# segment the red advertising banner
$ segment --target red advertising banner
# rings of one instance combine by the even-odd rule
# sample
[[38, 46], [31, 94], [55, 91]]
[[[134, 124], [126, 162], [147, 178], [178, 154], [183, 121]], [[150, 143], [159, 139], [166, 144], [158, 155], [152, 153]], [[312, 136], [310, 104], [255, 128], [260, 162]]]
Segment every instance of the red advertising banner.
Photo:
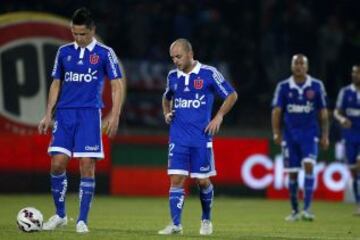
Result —
[[[50, 157], [47, 152], [48, 145], [50, 141], [50, 136], [36, 135], [21, 136], [12, 134], [0, 134], [0, 161], [1, 171], [14, 172], [22, 172], [26, 171], [39, 172], [49, 172], [50, 168]], [[105, 173], [109, 172], [111, 166], [110, 145], [109, 139], [104, 136], [103, 139], [103, 143], [105, 158], [97, 163], [97, 172], [101, 172]], [[68, 171], [71, 172], [78, 173], [78, 161], [70, 160]]]

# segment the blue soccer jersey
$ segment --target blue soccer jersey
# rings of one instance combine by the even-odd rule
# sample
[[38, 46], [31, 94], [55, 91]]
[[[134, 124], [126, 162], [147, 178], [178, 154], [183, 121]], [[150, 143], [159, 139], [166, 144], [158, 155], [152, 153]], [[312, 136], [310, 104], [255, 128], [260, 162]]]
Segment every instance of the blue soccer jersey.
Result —
[[234, 90], [230, 84], [225, 80], [221, 73], [218, 72], [216, 68], [202, 64], [198, 62], [191, 72], [187, 74], [177, 69], [171, 70], [168, 75], [167, 80], [167, 87], [164, 94], [167, 100], [173, 100], [173, 108], [175, 117], [172, 120], [170, 128], [170, 142], [175, 142], [180, 143], [185, 146], [199, 147], [200, 146], [206, 146], [206, 143], [211, 141], [211, 136], [204, 131], [211, 118], [213, 104], [215, 95], [218, 95], [224, 99], [231, 94]]
[[310, 76], [307, 76], [305, 83], [301, 85], [296, 84], [292, 76], [291, 77], [281, 82], [277, 86], [272, 103], [272, 107], [280, 107], [284, 115], [284, 128], [285, 134], [294, 134], [304, 132], [304, 130], [312, 132], [317, 135], [319, 135], [319, 128], [318, 113], [321, 109], [326, 108], [326, 93], [322, 82]]
[[342, 88], [339, 93], [336, 104], [336, 108], [342, 111], [343, 115], [349, 119], [352, 123], [351, 128], [347, 129], [343, 129], [343, 137], [348, 141], [356, 140], [360, 142], [360, 91], [356, 90], [356, 87], [352, 84]]
[[117, 58], [117, 57], [112, 49], [98, 42], [94, 39], [86, 48], [80, 48], [75, 42], [61, 46], [57, 53], [54, 66], [52, 73], [52, 78], [62, 80], [62, 89], [57, 104], [57, 108], [103, 108], [102, 95], [105, 75], [111, 80], [123, 77], [122, 76]]

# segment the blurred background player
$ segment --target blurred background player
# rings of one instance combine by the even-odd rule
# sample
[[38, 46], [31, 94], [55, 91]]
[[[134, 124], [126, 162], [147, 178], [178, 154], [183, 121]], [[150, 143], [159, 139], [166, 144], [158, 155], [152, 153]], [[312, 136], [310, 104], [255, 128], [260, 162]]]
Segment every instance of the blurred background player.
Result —
[[[171, 183], [169, 194], [170, 216], [171, 214], [172, 223], [157, 233], [164, 235], [182, 233], [181, 218], [185, 195], [184, 190], [184, 183], [189, 173], [191, 178], [195, 178], [199, 187], [202, 210], [200, 233], [202, 235], [210, 235], [213, 231], [211, 220], [211, 213], [214, 191], [213, 186], [209, 177], [216, 175], [212, 145], [212, 136], [218, 132], [223, 119], [224, 115], [230, 111], [237, 99], [237, 94], [231, 86], [217, 70], [216, 68], [202, 64], [193, 58], [194, 54], [190, 42], [185, 39], [178, 39], [170, 45], [170, 55], [177, 68], [169, 72], [167, 79], [167, 87], [163, 97], [163, 111], [166, 123], [170, 124], [169, 148], [168, 157], [168, 173]], [[224, 99], [224, 102], [214, 117], [211, 120], [212, 108], [215, 95], [218, 95]]]
[[51, 189], [57, 213], [49, 219], [43, 226], [43, 230], [53, 230], [68, 223], [65, 208], [65, 197], [67, 186], [66, 168], [71, 157], [79, 158], [79, 165], [81, 178], [79, 190], [80, 206], [79, 216], [77, 220], [76, 231], [80, 233], [88, 232], [87, 222], [88, 214], [95, 189], [95, 169], [96, 159], [104, 158], [102, 141], [101, 137], [102, 133], [101, 124], [102, 92], [105, 76], [111, 80], [112, 100], [112, 108], [109, 114], [103, 119], [103, 126], [110, 138], [117, 132], [124, 91], [122, 80], [122, 76], [116, 55], [112, 49], [96, 41], [95, 36], [95, 24], [90, 12], [83, 7], [74, 12], [71, 23], [71, 29], [75, 42], [61, 46], [57, 53], [52, 73], [53, 81], [51, 85], [46, 113], [39, 125], [39, 133], [46, 134], [49, 128], [54, 114], [53, 136], [48, 151], [51, 156]]
[[[322, 82], [308, 75], [308, 58], [302, 54], [297, 54], [292, 57], [291, 68], [293, 74], [289, 78], [279, 83], [276, 88], [272, 104], [272, 124], [273, 138], [276, 144], [281, 145], [286, 168], [289, 173], [289, 188], [292, 213], [285, 219], [288, 221], [296, 221], [301, 217], [305, 220], [313, 220], [314, 216], [310, 211], [314, 186], [314, 167], [318, 154], [318, 143], [321, 132], [320, 143], [324, 149], [328, 148], [329, 143], [328, 136], [328, 130], [329, 126], [328, 117], [328, 112], [326, 106], [326, 93]], [[302, 214], [299, 213], [298, 198], [298, 173], [302, 166], [305, 170], [304, 189], [304, 206]], [[319, 117], [320, 123], [321, 131], [319, 128]]]
[[353, 190], [355, 197], [357, 208], [355, 214], [360, 215], [360, 193], [359, 189], [360, 183], [360, 65], [359, 64], [352, 66], [352, 83], [342, 88], [339, 93], [336, 104], [336, 108], [334, 112], [334, 117], [340, 124], [343, 129], [342, 133], [342, 137], [345, 144], [345, 154], [349, 168], [350, 168], [353, 179]]

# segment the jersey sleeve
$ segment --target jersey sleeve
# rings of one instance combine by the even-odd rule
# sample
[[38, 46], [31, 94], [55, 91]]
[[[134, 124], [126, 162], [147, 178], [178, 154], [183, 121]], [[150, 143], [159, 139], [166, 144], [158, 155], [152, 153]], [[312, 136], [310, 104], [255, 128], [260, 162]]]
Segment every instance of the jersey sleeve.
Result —
[[321, 81], [320, 84], [319, 96], [318, 103], [318, 109], [326, 108], [327, 106], [327, 94], [323, 83]]
[[118, 78], [122, 78], [121, 68], [120, 67], [118, 59], [114, 51], [110, 48], [107, 52], [107, 54], [105, 58], [105, 65], [106, 75], [108, 76], [109, 80], [113, 80]]
[[272, 102], [272, 106], [273, 108], [277, 107], [284, 108], [285, 103], [284, 94], [284, 90], [281, 83], [278, 83], [275, 90]]
[[168, 74], [167, 78], [167, 82], [165, 91], [163, 95], [167, 100], [171, 100], [174, 94], [175, 93], [171, 90], [170, 85], [170, 74]]
[[345, 108], [344, 94], [345, 90], [346, 89], [342, 88], [339, 93], [337, 97], [336, 106], [337, 109], [344, 110]]
[[211, 78], [213, 82], [212, 82], [213, 87], [218, 95], [223, 99], [227, 98], [230, 94], [234, 92], [234, 89], [228, 81], [226, 81], [222, 74], [215, 68], [211, 68], [212, 76]]
[[61, 54], [61, 49], [59, 48], [56, 55], [54, 64], [51, 76], [55, 79], [59, 79], [62, 80], [63, 72], [63, 66]]

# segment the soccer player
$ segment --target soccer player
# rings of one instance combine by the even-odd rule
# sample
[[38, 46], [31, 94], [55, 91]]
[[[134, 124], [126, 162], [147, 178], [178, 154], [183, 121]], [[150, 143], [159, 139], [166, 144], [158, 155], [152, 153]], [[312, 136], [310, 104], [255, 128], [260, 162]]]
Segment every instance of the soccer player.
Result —
[[350, 168], [353, 179], [353, 189], [357, 206], [356, 215], [360, 215], [360, 144], [360, 64], [352, 66], [352, 84], [346, 86], [341, 89], [338, 95], [336, 104], [336, 108], [334, 112], [334, 117], [340, 124], [343, 129], [342, 134], [343, 140], [345, 143], [345, 154], [349, 168]]
[[[163, 96], [162, 104], [164, 116], [166, 123], [170, 124], [170, 129], [168, 159], [168, 174], [170, 177], [169, 204], [172, 223], [157, 233], [164, 235], [182, 233], [181, 217], [184, 204], [185, 195], [184, 190], [184, 182], [189, 174], [191, 178], [195, 178], [199, 188], [202, 211], [200, 235], [210, 235], [213, 231], [211, 220], [211, 211], [214, 193], [214, 189], [209, 177], [216, 175], [212, 146], [212, 136], [218, 132], [224, 116], [233, 106], [237, 99], [237, 94], [231, 86], [216, 68], [202, 64], [198, 61], [194, 60], [192, 47], [189, 41], [185, 39], [178, 39], [170, 45], [170, 55], [177, 69], [171, 70], [167, 77], [167, 85], [166, 90]], [[219, 95], [225, 101], [211, 120], [212, 107], [215, 95]]]
[[[52, 131], [53, 136], [49, 146], [48, 151], [51, 156], [51, 190], [57, 213], [44, 223], [43, 230], [52, 230], [67, 224], [67, 218], [65, 208], [65, 196], [67, 188], [67, 181], [66, 168], [71, 157], [79, 159], [80, 178], [79, 192], [80, 210], [76, 226], [76, 233], [88, 233], [88, 215], [95, 189], [95, 168], [96, 160], [104, 158], [103, 146], [101, 136], [103, 127], [110, 138], [117, 132], [124, 91], [122, 76], [117, 57], [112, 49], [100, 43], [94, 38], [95, 32], [95, 24], [91, 14], [86, 8], [80, 8], [73, 13], [71, 24], [71, 29], [75, 42], [63, 45], [58, 49], [52, 73], [53, 81], [50, 88], [46, 113], [38, 127], [40, 134], [46, 134], [50, 126], [54, 113], [54, 123]], [[110, 113], [101, 122], [102, 92], [105, 76], [111, 80], [112, 106]]]
[[[273, 139], [276, 144], [281, 145], [286, 168], [289, 173], [289, 190], [292, 213], [284, 219], [290, 221], [295, 221], [301, 219], [310, 221], [314, 220], [314, 216], [310, 209], [313, 195], [314, 183], [314, 167], [318, 154], [318, 140], [324, 149], [328, 149], [329, 141], [328, 137], [329, 129], [328, 112], [326, 106], [326, 93], [322, 82], [308, 75], [308, 60], [306, 56], [302, 54], [297, 54], [292, 57], [291, 66], [292, 74], [289, 78], [278, 83], [275, 92], [272, 104], [272, 123]], [[304, 189], [304, 205], [302, 213], [299, 213], [298, 198], [298, 172], [302, 166], [305, 170]]]

